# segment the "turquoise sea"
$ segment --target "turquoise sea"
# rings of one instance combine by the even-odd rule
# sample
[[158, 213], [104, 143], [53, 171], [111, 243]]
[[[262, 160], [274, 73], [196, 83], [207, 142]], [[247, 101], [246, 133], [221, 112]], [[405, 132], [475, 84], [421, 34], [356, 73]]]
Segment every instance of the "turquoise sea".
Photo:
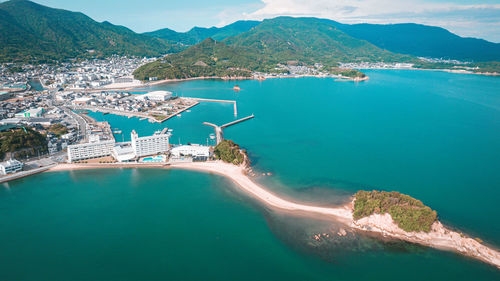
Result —
[[[333, 222], [309, 219], [268, 209], [239, 192], [230, 181], [218, 176], [187, 171], [151, 169], [118, 169], [46, 173], [4, 184], [0, 190], [0, 280], [500, 280], [500, 270], [459, 255], [394, 241], [381, 241], [351, 232], [346, 237], [312, 240], [312, 235], [331, 231], [340, 227]], [[170, 90], [181, 96], [238, 100], [238, 116], [234, 117], [232, 105], [205, 102], [163, 124], [153, 124], [138, 119], [92, 113], [96, 119], [109, 121], [112, 127], [123, 131], [123, 135], [116, 135], [117, 140], [128, 140], [130, 131], [135, 128], [141, 136], [167, 126], [173, 129], [172, 143], [207, 143], [212, 128], [200, 124], [205, 121], [221, 124], [255, 113], [255, 118], [225, 130], [225, 137], [234, 140], [249, 151], [255, 172], [273, 173], [256, 179], [277, 193], [299, 200], [329, 205], [345, 202], [358, 189], [396, 190], [415, 197], [437, 210], [441, 221], [450, 226], [458, 228], [495, 246], [500, 247], [500, 133], [500, 78], [426, 71], [390, 70], [366, 70], [371, 79], [363, 83], [339, 82], [325, 78], [271, 79], [264, 81], [195, 81], [167, 84], [150, 88]], [[231, 89], [236, 83], [243, 89], [239, 93]]]

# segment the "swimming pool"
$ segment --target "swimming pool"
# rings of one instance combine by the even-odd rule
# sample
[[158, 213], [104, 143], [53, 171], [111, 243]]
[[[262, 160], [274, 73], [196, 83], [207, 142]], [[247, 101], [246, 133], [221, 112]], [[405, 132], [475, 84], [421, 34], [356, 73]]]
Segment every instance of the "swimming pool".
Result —
[[164, 155], [158, 155], [156, 156], [146, 157], [141, 160], [141, 162], [166, 162], [166, 156]]

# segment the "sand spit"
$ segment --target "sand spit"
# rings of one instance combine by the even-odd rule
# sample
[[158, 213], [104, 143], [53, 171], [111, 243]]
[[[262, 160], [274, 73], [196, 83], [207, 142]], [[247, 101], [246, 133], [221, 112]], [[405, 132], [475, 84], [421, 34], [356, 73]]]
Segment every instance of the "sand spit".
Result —
[[485, 262], [500, 268], [500, 252], [494, 249], [482, 244], [476, 240], [461, 233], [448, 229], [439, 222], [433, 224], [432, 229], [429, 233], [421, 232], [407, 232], [398, 227], [394, 222], [389, 214], [377, 214], [357, 220], [353, 220], [353, 202], [344, 206], [338, 207], [318, 207], [285, 200], [270, 192], [252, 181], [246, 174], [245, 168], [220, 162], [204, 162], [200, 163], [185, 163], [172, 165], [172, 168], [178, 168], [195, 170], [214, 173], [222, 175], [230, 179], [244, 191], [250, 194], [257, 199], [268, 205], [282, 210], [306, 212], [311, 214], [322, 215], [333, 217], [355, 229], [381, 234], [385, 237], [393, 238], [439, 249], [453, 251]]
[[500, 269], [500, 252], [481, 243], [464, 234], [448, 229], [439, 222], [434, 223], [430, 232], [406, 232], [396, 225], [389, 214], [376, 214], [357, 220], [353, 219], [353, 202], [339, 207], [322, 207], [286, 200], [271, 192], [251, 180], [247, 175], [248, 170], [242, 166], [237, 166], [219, 161], [211, 161], [207, 162], [196, 162], [164, 164], [125, 163], [111, 164], [59, 164], [48, 171], [55, 171], [108, 168], [167, 168], [192, 170], [217, 174], [226, 177], [234, 182], [241, 190], [270, 207], [291, 212], [298, 212], [318, 216], [325, 216], [336, 220], [354, 229], [379, 234], [383, 236], [444, 250], [453, 251], [482, 261], [495, 266]]

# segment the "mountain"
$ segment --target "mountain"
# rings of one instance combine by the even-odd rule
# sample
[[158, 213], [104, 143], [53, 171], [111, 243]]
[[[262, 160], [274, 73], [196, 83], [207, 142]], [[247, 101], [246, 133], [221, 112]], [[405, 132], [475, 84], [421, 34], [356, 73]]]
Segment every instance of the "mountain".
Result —
[[256, 54], [243, 49], [226, 45], [224, 42], [218, 42], [209, 38], [196, 45], [190, 47], [184, 51], [179, 53], [169, 55], [152, 63], [147, 64], [137, 69], [134, 73], [135, 79], [146, 80], [150, 77], [156, 77], [159, 79], [175, 79], [197, 77], [247, 77], [251, 75], [251, 70], [259, 69], [268, 62]]
[[328, 23], [353, 37], [365, 40], [380, 48], [393, 52], [423, 57], [452, 59], [464, 61], [500, 61], [500, 43], [493, 43], [482, 39], [470, 38], [464, 38], [454, 34], [445, 29], [438, 27], [410, 23], [404, 24], [389, 24], [385, 25], [371, 24], [342, 24], [334, 21], [324, 20], [324, 22]]
[[328, 24], [317, 18], [303, 18], [279, 17], [273, 19], [265, 20], [260, 24], [249, 31], [233, 37], [227, 38], [226, 43], [233, 46], [250, 49], [277, 61], [284, 61], [297, 60], [307, 63], [314, 63], [319, 62], [326, 64], [334, 65], [338, 62], [371, 61], [398, 61], [398, 62], [410, 60], [410, 58], [405, 56], [395, 54], [381, 49], [366, 41], [355, 38]]
[[238, 21], [233, 23], [226, 26], [220, 28], [214, 27], [209, 28], [195, 27], [188, 31], [189, 32], [180, 33], [167, 28], [151, 32], [144, 33], [142, 34], [147, 35], [153, 37], [181, 43], [185, 45], [194, 45], [208, 38], [211, 38], [218, 41], [224, 40], [225, 38], [237, 35], [248, 31], [261, 23], [258, 21]]
[[108, 22], [99, 23], [81, 13], [46, 7], [26, 0], [11, 0], [0, 4], [0, 61], [46, 61], [85, 56], [107, 56], [112, 54], [144, 56], [156, 56], [178, 48], [176, 43], [138, 34], [125, 27], [114, 25]]
[[[319, 62], [330, 69], [337, 66], [339, 62], [373, 61], [378, 62], [382, 61], [391, 62], [416, 61], [412, 57], [392, 53], [381, 49], [364, 40], [357, 39], [350, 36], [330, 25], [314, 18], [302, 18], [280, 17], [275, 19], [265, 20], [248, 31], [232, 37], [227, 38], [221, 42], [208, 38], [180, 53], [169, 55], [155, 62], [146, 65], [138, 69], [134, 74], [137, 79], [145, 80], [150, 77], [165, 78], [183, 78], [209, 76], [249, 76], [253, 71], [272, 72], [281, 65], [312, 65]], [[359, 73], [353, 73], [350, 75], [359, 75]]]

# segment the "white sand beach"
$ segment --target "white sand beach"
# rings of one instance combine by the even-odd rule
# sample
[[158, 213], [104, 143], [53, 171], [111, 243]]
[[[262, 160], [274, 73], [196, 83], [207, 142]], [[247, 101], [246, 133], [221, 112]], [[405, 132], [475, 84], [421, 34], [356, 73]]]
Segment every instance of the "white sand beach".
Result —
[[134, 163], [128, 164], [60, 164], [48, 171], [55, 171], [108, 168], [166, 168], [191, 170], [221, 175], [231, 180], [244, 192], [270, 207], [282, 210], [315, 216], [326, 216], [357, 230], [379, 234], [383, 236], [444, 250], [453, 251], [482, 261], [500, 268], [500, 252], [462, 233], [450, 230], [437, 221], [433, 224], [430, 232], [406, 232], [396, 225], [389, 214], [376, 214], [357, 220], [353, 220], [353, 211], [354, 201], [340, 207], [322, 207], [286, 200], [271, 192], [253, 181], [248, 177], [246, 168], [242, 166], [237, 166], [219, 161], [175, 163], [170, 165]]

